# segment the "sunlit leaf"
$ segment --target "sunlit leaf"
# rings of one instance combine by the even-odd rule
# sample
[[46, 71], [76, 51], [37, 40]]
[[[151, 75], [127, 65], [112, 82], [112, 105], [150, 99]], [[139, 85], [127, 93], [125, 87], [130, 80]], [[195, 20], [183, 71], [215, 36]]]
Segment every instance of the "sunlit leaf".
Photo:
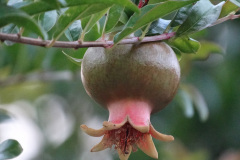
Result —
[[[105, 32], [107, 32], [114, 28], [120, 19], [124, 12], [124, 7], [116, 5], [114, 5], [109, 9], [108, 13], [105, 26]], [[122, 19], [123, 21], [123, 18]]]
[[201, 30], [209, 26], [217, 20], [220, 14], [224, 2], [219, 3], [218, 5], [214, 5], [208, 0], [201, 0], [194, 5], [190, 14], [186, 20], [179, 28], [177, 31], [177, 35], [180, 36], [196, 32], [197, 31]]
[[152, 36], [153, 35], [158, 35], [163, 34], [166, 29], [170, 23], [171, 21], [172, 20], [159, 19], [158, 20], [153, 22], [150, 27], [149, 30], [146, 35]]
[[136, 12], [129, 20], [122, 32], [121, 32], [114, 37], [114, 42], [117, 43], [127, 36], [141, 28], [154, 21], [178, 9], [194, 2], [198, 0], [187, 0], [185, 1], [169, 1], [158, 4], [152, 5], [147, 5], [141, 9], [141, 13], [140, 14], [136, 14]]
[[[103, 5], [110, 6], [116, 4], [127, 8], [132, 10], [136, 12], [139, 12], [139, 10], [137, 6], [131, 2], [131, 0], [94, 0], [65, 0], [66, 4], [63, 6], [61, 5], [60, 7], [69, 7], [83, 5]], [[28, 5], [22, 7], [21, 9], [31, 15], [32, 15], [48, 11], [57, 9], [47, 3], [42, 1], [36, 1]]]
[[41, 26], [43, 26], [44, 30], [48, 32], [55, 24], [57, 20], [58, 16], [56, 11], [54, 10], [52, 11], [46, 12], [40, 15], [38, 21]]
[[239, 6], [235, 5], [235, 4], [228, 0], [229, 1], [226, 1], [222, 8], [222, 10], [219, 17], [220, 18], [224, 17], [230, 14], [235, 14], [236, 12], [239, 8]]
[[13, 23], [21, 27], [23, 27], [27, 30], [31, 31], [35, 33], [41, 37], [45, 39], [46, 38], [46, 34], [44, 30], [28, 15], [20, 10], [16, 9], [12, 7], [1, 5], [0, 6], [0, 28], [8, 24]]
[[80, 36], [82, 31], [81, 22], [82, 21], [78, 20], [76, 21], [71, 25], [69, 27], [65, 32], [66, 37], [70, 40], [68, 41], [76, 41], [78, 40]]
[[65, 31], [73, 22], [77, 20], [88, 16], [103, 10], [109, 7], [110, 6], [97, 4], [95, 5], [90, 5], [92, 6], [84, 5], [79, 6], [75, 7], [70, 7], [70, 8], [66, 10], [66, 12], [61, 15], [58, 20], [57, 25], [56, 25], [52, 28], [51, 32], [55, 32], [54, 33], [53, 39], [56, 40], [62, 35]]
[[82, 30], [83, 28], [82, 35], [83, 36], [91, 30], [91, 29], [96, 23], [101, 18], [105, 15], [109, 8], [106, 8], [106, 9], [99, 12], [95, 14], [92, 14], [92, 15], [82, 19], [81, 21], [82, 25]]
[[186, 20], [190, 13], [193, 5], [191, 4], [189, 5], [188, 5], [179, 9], [172, 21], [171, 23], [171, 27], [175, 27], [180, 25]]
[[16, 157], [21, 154], [23, 150], [21, 146], [18, 142], [18, 141], [10, 139], [8, 140], [6, 140], [0, 144], [0, 160], [2, 160], [11, 159]]
[[186, 36], [182, 36], [184, 37], [179, 37], [175, 39], [174, 40], [169, 42], [171, 46], [173, 46], [181, 51], [181, 52], [186, 53], [195, 53], [199, 50], [200, 46], [200, 43], [197, 41], [193, 39]]

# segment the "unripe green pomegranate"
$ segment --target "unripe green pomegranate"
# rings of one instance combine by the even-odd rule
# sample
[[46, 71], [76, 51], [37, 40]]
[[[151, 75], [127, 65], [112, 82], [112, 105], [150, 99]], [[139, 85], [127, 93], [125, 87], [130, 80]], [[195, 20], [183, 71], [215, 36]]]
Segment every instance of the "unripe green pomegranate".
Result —
[[120, 159], [128, 159], [130, 152], [136, 150], [136, 146], [153, 158], [157, 158], [158, 154], [152, 140], [152, 136], [157, 139], [165, 141], [170, 141], [174, 139], [172, 136], [161, 134], [154, 129], [150, 122], [150, 114], [158, 111], [165, 107], [173, 98], [179, 85], [180, 73], [180, 69], [178, 61], [174, 52], [166, 43], [160, 42], [155, 42], [136, 45], [119, 45], [110, 49], [108, 49], [97, 47], [88, 49], [83, 58], [81, 72], [83, 84], [88, 94], [97, 102], [109, 110], [109, 120], [103, 123], [103, 128], [96, 130], [89, 128], [85, 125], [81, 126], [82, 130], [92, 136], [100, 136], [104, 135], [103, 140], [90, 151], [99, 151], [114, 146], [118, 150]]

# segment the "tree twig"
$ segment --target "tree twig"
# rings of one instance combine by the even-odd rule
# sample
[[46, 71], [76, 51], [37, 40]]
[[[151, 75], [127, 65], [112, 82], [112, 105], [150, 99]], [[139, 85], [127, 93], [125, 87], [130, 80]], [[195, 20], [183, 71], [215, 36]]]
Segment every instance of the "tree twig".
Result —
[[[106, 47], [111, 46], [115, 43], [112, 41], [100, 41], [84, 42], [80, 43], [77, 41], [71, 41], [73, 42], [67, 41], [56, 41], [52, 46], [52, 47], [63, 48], [72, 48], [79, 49], [77, 48], [96, 47]], [[3, 41], [7, 40], [10, 41], [18, 43], [27, 44], [32, 45], [45, 47], [52, 42], [49, 40], [44, 40], [26, 37], [21, 36], [20, 38], [17, 34], [10, 34], [0, 33], [0, 40]], [[174, 36], [175, 36], [175, 32], [171, 32], [173, 33], [167, 33], [160, 35], [148, 37], [143, 38], [143, 40], [139, 43], [144, 43], [158, 41], [168, 39]], [[132, 44], [140, 42], [138, 37], [132, 37], [134, 38], [124, 39], [119, 43], [118, 42], [119, 45], [128, 44]]]
[[[103, 47], [107, 48], [113, 46], [115, 42], [111, 41], [95, 41], [83, 42], [79, 43], [79, 41], [71, 41], [73, 42], [67, 41], [54, 41], [54, 43], [50, 40], [44, 40], [26, 37], [20, 36], [17, 34], [12, 34], [0, 33], [0, 41], [4, 42], [6, 40], [13, 42], [19, 43], [32, 45], [36, 46], [49, 47], [49, 43], [51, 47], [62, 48], [75, 48], [73, 49], [92, 47]], [[131, 44], [138, 43], [144, 43], [158, 41], [165, 40], [175, 36], [176, 35], [175, 31], [170, 33], [165, 33], [161, 35], [146, 37], [145, 37], [140, 41], [139, 37], [135, 37], [126, 39], [124, 39], [117, 45]], [[222, 18], [218, 20], [208, 27], [211, 27], [224, 22], [228, 20], [232, 20], [235, 19], [240, 18], [240, 15], [229, 15], [227, 16]]]
[[208, 27], [211, 27], [224, 22], [228, 20], [232, 20], [235, 19], [240, 18], [240, 15], [235, 15], [231, 14], [227, 16], [219, 19]]

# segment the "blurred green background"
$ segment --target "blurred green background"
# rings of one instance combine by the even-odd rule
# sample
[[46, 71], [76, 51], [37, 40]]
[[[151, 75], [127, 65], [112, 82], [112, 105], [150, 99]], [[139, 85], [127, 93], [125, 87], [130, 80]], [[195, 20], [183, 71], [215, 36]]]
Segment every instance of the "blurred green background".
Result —
[[[83, 88], [80, 77], [80, 67], [68, 60], [62, 53], [62, 49], [36, 47], [27, 45], [15, 44], [11, 46], [6, 46], [3, 42], [0, 46], [0, 122], [0, 141], [10, 138], [18, 140], [25, 151], [15, 160], [89, 160], [95, 159], [104, 160], [109, 160], [118, 159], [117, 152], [112, 149], [97, 153], [89, 153], [92, 146], [99, 142], [101, 138], [90, 137], [81, 132], [79, 126], [84, 123], [93, 128], [101, 128], [102, 122], [108, 118], [108, 112], [97, 104], [88, 96]], [[159, 159], [164, 160], [240, 160], [240, 19], [220, 24], [193, 36], [199, 40], [209, 40], [218, 44], [224, 49], [225, 54], [211, 54], [207, 60], [203, 61], [193, 61], [189, 59], [190, 55], [184, 55], [181, 60], [182, 70], [182, 84], [179, 93], [171, 104], [160, 112], [151, 116], [151, 120], [156, 129], [161, 132], [175, 136], [175, 141], [170, 143], [155, 141], [156, 146], [159, 153]], [[183, 85], [187, 86], [191, 85], [198, 89], [204, 98], [207, 105], [209, 114], [207, 120], [203, 121], [201, 108], [194, 108], [194, 112], [189, 108], [180, 105], [179, 100], [181, 89]], [[149, 160], [152, 159], [140, 151], [138, 151], [130, 156], [130, 160]], [[68, 49], [63, 49], [66, 53], [77, 58], [82, 58], [85, 49], [74, 50]]]

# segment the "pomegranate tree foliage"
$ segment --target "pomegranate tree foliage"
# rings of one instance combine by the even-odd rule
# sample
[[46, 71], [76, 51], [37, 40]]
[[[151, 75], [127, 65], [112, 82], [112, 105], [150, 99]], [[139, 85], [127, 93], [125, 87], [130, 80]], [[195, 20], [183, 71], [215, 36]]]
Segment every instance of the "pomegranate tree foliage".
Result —
[[[192, 54], [188, 56], [193, 60], [198, 59], [206, 59], [211, 52], [222, 53], [221, 47], [214, 43], [210, 42], [194, 40], [191, 35], [213, 25], [218, 21], [225, 17], [235, 14], [239, 10], [240, 4], [240, 0], [228, 0], [215, 4], [208, 0], [150, 0], [148, 4], [142, 8], [136, 7], [140, 0], [47, 0], [0, 0], [0, 32], [9, 34], [18, 33], [32, 38], [40, 37], [45, 40], [51, 40], [55, 41], [67, 38], [70, 41], [95, 41], [105, 34], [114, 34], [114, 44], [118, 43], [131, 34], [140, 37], [159, 35], [166, 33], [176, 32], [175, 36], [166, 41], [174, 50], [180, 60], [182, 53]], [[204, 100], [199, 92], [195, 87], [187, 85], [182, 85], [176, 98], [179, 104], [184, 108], [184, 112], [187, 117], [193, 117], [193, 105], [199, 112], [201, 120], [206, 120], [208, 113]], [[18, 155], [22, 152], [22, 148], [18, 142], [14, 140], [5, 140], [0, 146], [0, 160], [14, 157]], [[0, 123], [10, 117], [4, 111], [0, 111]], [[68, 58], [77, 63], [81, 63], [81, 61], [65, 54]], [[6, 46], [14, 44], [5, 40]]]

